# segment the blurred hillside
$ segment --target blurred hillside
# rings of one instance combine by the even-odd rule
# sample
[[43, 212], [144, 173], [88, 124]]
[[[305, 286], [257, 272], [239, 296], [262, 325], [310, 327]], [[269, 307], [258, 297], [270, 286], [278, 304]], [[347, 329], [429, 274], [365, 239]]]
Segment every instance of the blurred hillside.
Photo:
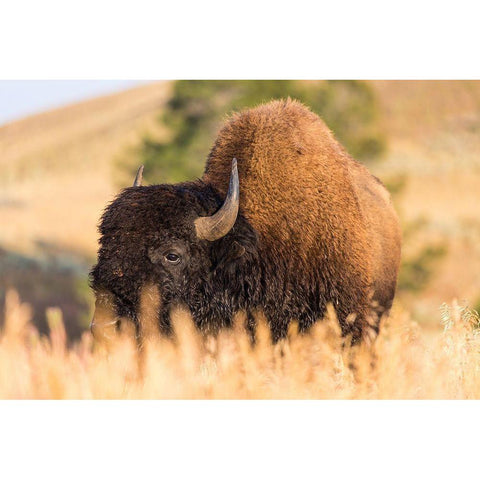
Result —
[[[15, 286], [24, 300], [33, 304], [35, 310], [43, 311], [45, 306], [58, 305], [64, 308], [66, 325], [81, 318], [86, 326], [92, 299], [85, 282], [88, 268], [94, 262], [97, 245], [96, 225], [103, 209], [118, 190], [118, 185], [127, 185], [129, 180], [117, 166], [123, 161], [136, 162], [132, 154], [145, 138], [168, 139], [169, 131], [159, 120], [172, 91], [172, 83], [160, 82], [41, 114], [0, 127], [0, 304], [7, 286]], [[437, 319], [439, 306], [455, 297], [474, 306], [480, 299], [480, 219], [477, 212], [480, 201], [480, 82], [434, 82], [374, 81], [369, 83], [377, 99], [379, 120], [386, 143], [386, 149], [381, 160], [370, 166], [371, 170], [390, 186], [399, 190], [395, 202], [405, 225], [416, 225], [405, 233], [405, 253], [412, 256], [426, 245], [438, 246], [446, 252], [444, 256], [432, 260], [434, 273], [423, 290], [403, 293], [398, 298], [418, 320]], [[75, 336], [81, 327], [69, 327]]]
[[3, 227], [0, 233], [0, 245], [6, 248], [15, 248], [23, 253], [36, 254], [42, 250], [38, 245], [38, 239], [94, 258], [96, 250], [96, 225], [99, 213], [115, 193], [112, 170], [113, 160], [130, 145], [135, 145], [146, 131], [159, 131], [159, 125], [156, 119], [167, 98], [169, 85], [165, 83], [157, 83], [88, 101], [34, 116], [0, 127], [0, 166], [2, 173], [0, 180], [0, 204]]
[[405, 254], [420, 247], [427, 242], [445, 246], [448, 253], [435, 271], [435, 275], [421, 294], [407, 299], [415, 315], [421, 319], [437, 311], [440, 304], [457, 298], [459, 302], [477, 308], [480, 298], [480, 192], [478, 187], [480, 180], [480, 81], [374, 81], [373, 85], [381, 105], [381, 118], [388, 140], [388, 152], [384, 161], [374, 166], [374, 172], [382, 178], [405, 178], [405, 185], [401, 195], [396, 198], [398, 211], [405, 222], [417, 222], [423, 225], [419, 232], [411, 238], [405, 238], [404, 247]]

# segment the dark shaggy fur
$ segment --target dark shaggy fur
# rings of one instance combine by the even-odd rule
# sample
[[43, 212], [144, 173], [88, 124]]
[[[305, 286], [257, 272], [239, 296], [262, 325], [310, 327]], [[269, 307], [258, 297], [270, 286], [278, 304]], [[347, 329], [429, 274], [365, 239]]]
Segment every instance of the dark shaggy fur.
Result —
[[[203, 180], [183, 184], [127, 188], [105, 211], [100, 228], [101, 240], [98, 262], [91, 274], [93, 288], [98, 292], [110, 292], [115, 299], [116, 315], [137, 321], [140, 290], [147, 284], [158, 285], [162, 304], [159, 320], [160, 329], [167, 334], [170, 329], [168, 311], [173, 304], [182, 303], [189, 307], [198, 326], [204, 331], [215, 331], [220, 327], [229, 325], [235, 312], [245, 310], [251, 319], [254, 311], [261, 308], [270, 324], [274, 341], [284, 336], [291, 320], [298, 320], [301, 331], [306, 329], [324, 315], [327, 303], [332, 303], [337, 312], [342, 331], [357, 340], [377, 332], [380, 315], [390, 309], [394, 295], [400, 256], [400, 230], [388, 193], [380, 182], [345, 152], [319, 117], [297, 102], [287, 100], [273, 102], [235, 115], [221, 131], [209, 157]], [[229, 182], [231, 160], [238, 158], [240, 185], [240, 212], [234, 227], [225, 237], [213, 242], [197, 239], [193, 222], [196, 217], [214, 214], [223, 202]], [[164, 256], [172, 250], [182, 258], [178, 265], [169, 265]]]

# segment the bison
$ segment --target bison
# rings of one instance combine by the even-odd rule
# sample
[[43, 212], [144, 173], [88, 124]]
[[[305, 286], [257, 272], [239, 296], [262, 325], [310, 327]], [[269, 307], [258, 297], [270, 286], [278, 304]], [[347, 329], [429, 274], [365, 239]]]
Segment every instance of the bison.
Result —
[[141, 186], [142, 166], [132, 187], [124, 189], [104, 211], [99, 229], [101, 235], [98, 262], [91, 272], [91, 283], [96, 295], [96, 309], [92, 326], [93, 335], [102, 335], [107, 325], [118, 326], [119, 319], [134, 322], [139, 332], [142, 293], [147, 286], [156, 293], [160, 305], [155, 314], [155, 328], [167, 335], [171, 334], [170, 311], [176, 304], [188, 307], [196, 325], [202, 332], [214, 332], [223, 327], [229, 327], [236, 312], [243, 311], [247, 316], [247, 327], [253, 329], [255, 312], [262, 311], [269, 324], [274, 342], [284, 337], [292, 320], [297, 321], [300, 331], [307, 331], [312, 324], [324, 316], [328, 304], [333, 304], [343, 335], [351, 335], [354, 342], [373, 338], [378, 331], [381, 316], [389, 312], [394, 297], [400, 258], [401, 238], [398, 220], [388, 192], [381, 182], [345, 151], [322, 120], [301, 103], [291, 99], [271, 102], [234, 114], [221, 130], [208, 157], [203, 178], [179, 184]]

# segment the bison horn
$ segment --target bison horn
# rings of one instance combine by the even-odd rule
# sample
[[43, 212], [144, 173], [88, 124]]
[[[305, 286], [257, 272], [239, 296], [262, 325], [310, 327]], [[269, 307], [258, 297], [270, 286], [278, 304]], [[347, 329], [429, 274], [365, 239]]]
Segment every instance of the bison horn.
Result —
[[198, 239], [204, 239], [210, 241], [216, 240], [226, 235], [231, 230], [235, 223], [237, 217], [239, 206], [239, 182], [237, 166], [237, 160], [234, 158], [232, 162], [232, 166], [228, 192], [223, 205], [214, 215], [207, 217], [200, 217], [195, 220], [195, 226]]
[[138, 168], [137, 172], [133, 185], [133, 187], [137, 187], [142, 185], [143, 174], [144, 166], [142, 165]]

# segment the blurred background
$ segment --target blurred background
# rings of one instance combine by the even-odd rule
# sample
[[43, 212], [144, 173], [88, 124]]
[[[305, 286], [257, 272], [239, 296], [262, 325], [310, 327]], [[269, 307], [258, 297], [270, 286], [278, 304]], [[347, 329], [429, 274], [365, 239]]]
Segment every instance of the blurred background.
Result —
[[[402, 223], [404, 240], [403, 257], [395, 308], [404, 309], [426, 329], [440, 329], [440, 306], [455, 299], [469, 308], [480, 308], [480, 188], [480, 81], [161, 81], [90, 81], [0, 81], [0, 306], [9, 287], [17, 288], [22, 299], [32, 305], [35, 323], [41, 331], [46, 332], [45, 309], [51, 305], [62, 308], [68, 335], [74, 340], [88, 327], [93, 305], [93, 297], [88, 286], [88, 272], [95, 261], [97, 246], [97, 224], [104, 208], [122, 188], [131, 185], [138, 164], [145, 164], [145, 183], [179, 182], [200, 176], [209, 150], [226, 116], [233, 111], [275, 98], [291, 97], [302, 101], [322, 117], [348, 151], [383, 181], [391, 192]], [[3, 321], [3, 309], [0, 313], [0, 325]]]

